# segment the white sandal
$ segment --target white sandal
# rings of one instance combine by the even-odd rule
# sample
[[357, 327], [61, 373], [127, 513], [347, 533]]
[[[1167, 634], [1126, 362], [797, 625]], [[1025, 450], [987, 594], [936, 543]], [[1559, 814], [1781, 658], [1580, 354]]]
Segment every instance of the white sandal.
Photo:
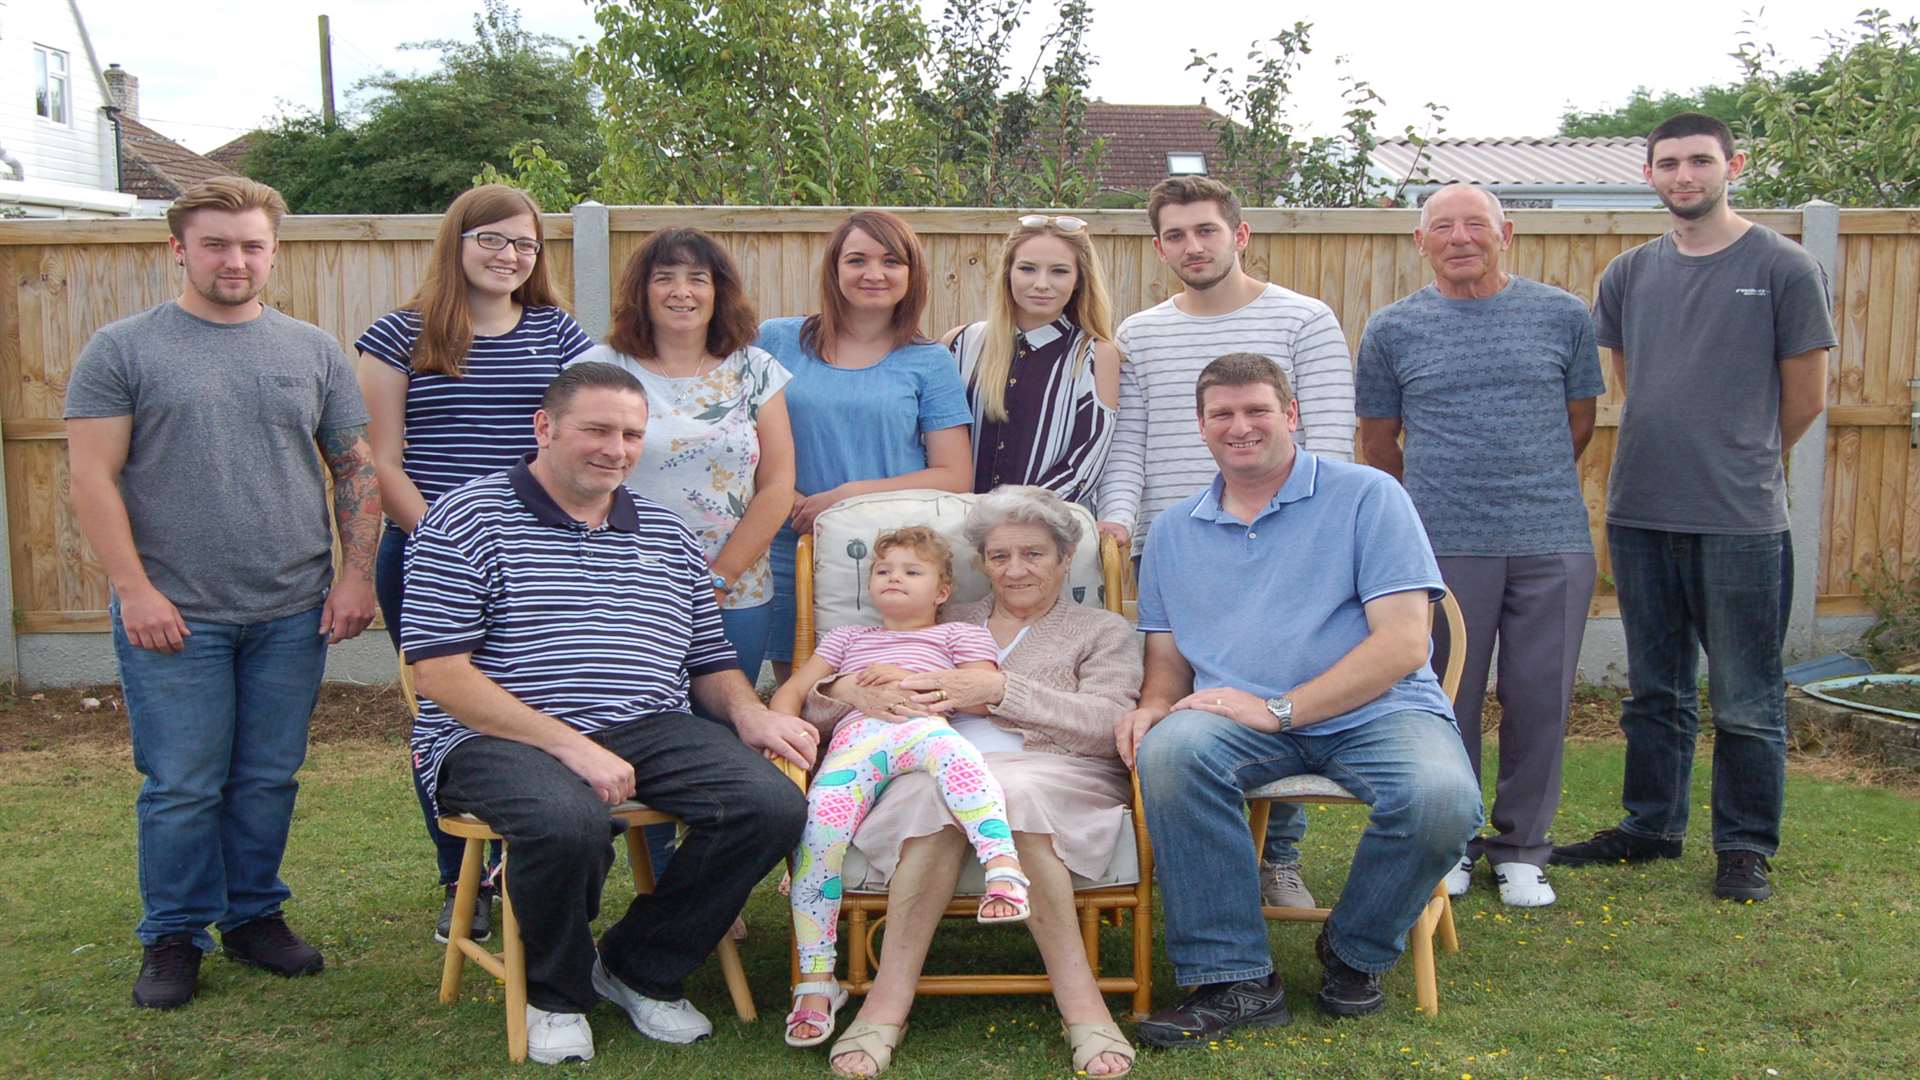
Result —
[[[1008, 867], [986, 869], [984, 877], [987, 886], [981, 898], [977, 922], [988, 925], [1025, 922], [1030, 915], [1029, 879], [1018, 870]], [[1016, 909], [1013, 915], [995, 917], [984, 914], [987, 904], [998, 901]]]
[[[793, 989], [794, 1007], [785, 1018], [785, 1041], [790, 1047], [805, 1048], [820, 1045], [833, 1036], [836, 1025], [837, 1012], [849, 999], [848, 990], [837, 980], [830, 976], [826, 979], [800, 982]], [[820, 995], [828, 998], [828, 1010], [824, 1014], [814, 1009], [799, 1007], [799, 998], [809, 995]], [[811, 1036], [796, 1036], [795, 1027], [803, 1023], [815, 1027], [816, 1033]]]

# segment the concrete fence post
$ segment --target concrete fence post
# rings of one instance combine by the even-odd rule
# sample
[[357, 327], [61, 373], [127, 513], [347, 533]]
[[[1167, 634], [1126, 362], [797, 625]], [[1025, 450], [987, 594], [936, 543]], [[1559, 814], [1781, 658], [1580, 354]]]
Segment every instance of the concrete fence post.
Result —
[[[1818, 651], [1815, 604], [1823, 544], [1822, 505], [1827, 462], [1827, 418], [1824, 411], [1789, 453], [1788, 495], [1790, 527], [1795, 541], [1793, 564], [1794, 582], [1786, 649], [1789, 656], [1811, 658]], [[1801, 245], [1821, 264], [1827, 275], [1830, 294], [1839, 258], [1839, 208], [1831, 203], [1815, 199], [1801, 206]]]
[[9, 517], [4, 511], [6, 499], [4, 451], [0, 449], [0, 601], [4, 601], [4, 609], [0, 611], [0, 682], [17, 690], [19, 686], [20, 666], [15, 614], [18, 608], [15, 598], [12, 573]]
[[610, 229], [608, 207], [595, 201], [587, 201], [575, 206], [572, 211], [574, 228], [573, 243], [574, 317], [588, 335], [596, 339], [602, 339], [610, 329], [612, 276], [610, 261]]

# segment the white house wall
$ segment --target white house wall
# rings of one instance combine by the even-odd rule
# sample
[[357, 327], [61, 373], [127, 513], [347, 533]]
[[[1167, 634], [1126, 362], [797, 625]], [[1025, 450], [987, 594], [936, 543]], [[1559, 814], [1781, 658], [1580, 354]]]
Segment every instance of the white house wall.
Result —
[[[106, 104], [101, 83], [74, 8], [67, 0], [0, 0], [0, 145], [22, 162], [28, 180], [52, 181], [111, 191], [118, 187], [111, 126], [101, 109]], [[69, 82], [69, 123], [57, 124], [36, 115], [34, 45], [41, 45], [67, 53]]]

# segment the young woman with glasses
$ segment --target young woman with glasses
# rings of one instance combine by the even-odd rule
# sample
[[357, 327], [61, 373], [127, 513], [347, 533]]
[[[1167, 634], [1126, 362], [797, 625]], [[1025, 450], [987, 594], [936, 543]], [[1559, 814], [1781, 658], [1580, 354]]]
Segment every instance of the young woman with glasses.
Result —
[[[434, 499], [465, 482], [510, 468], [536, 448], [531, 419], [548, 385], [566, 362], [595, 344], [564, 309], [549, 279], [539, 207], [522, 190], [486, 184], [463, 193], [449, 207], [436, 234], [425, 282], [405, 305], [375, 321], [357, 340], [359, 382], [371, 419], [369, 433], [387, 525], [376, 558], [376, 593], [388, 633], [399, 650], [403, 599], [402, 573], [406, 540]], [[436, 828], [437, 812], [415, 784], [427, 830], [435, 846], [445, 898], [434, 938], [446, 940], [464, 843]], [[476, 907], [473, 936], [484, 940], [490, 929], [490, 893], [483, 892]]]
[[957, 355], [973, 419], [973, 491], [986, 492], [1005, 484], [1045, 487], [1069, 501], [1089, 503], [1109, 450], [1115, 424], [1121, 355], [1112, 340], [1112, 309], [1099, 261], [1081, 218], [1035, 214], [1021, 217], [1005, 239], [987, 319], [949, 331], [944, 340]]

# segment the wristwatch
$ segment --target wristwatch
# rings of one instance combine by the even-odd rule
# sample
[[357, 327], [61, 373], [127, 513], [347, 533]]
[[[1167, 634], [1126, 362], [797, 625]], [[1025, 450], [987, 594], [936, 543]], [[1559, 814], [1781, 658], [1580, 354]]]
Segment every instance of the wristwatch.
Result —
[[714, 571], [711, 576], [710, 583], [712, 588], [724, 593], [730, 591], [729, 580], [723, 575]]
[[1293, 703], [1289, 696], [1282, 695], [1266, 699], [1264, 703], [1268, 711], [1278, 720], [1279, 726], [1278, 731], [1282, 733], [1289, 732], [1293, 725]]

